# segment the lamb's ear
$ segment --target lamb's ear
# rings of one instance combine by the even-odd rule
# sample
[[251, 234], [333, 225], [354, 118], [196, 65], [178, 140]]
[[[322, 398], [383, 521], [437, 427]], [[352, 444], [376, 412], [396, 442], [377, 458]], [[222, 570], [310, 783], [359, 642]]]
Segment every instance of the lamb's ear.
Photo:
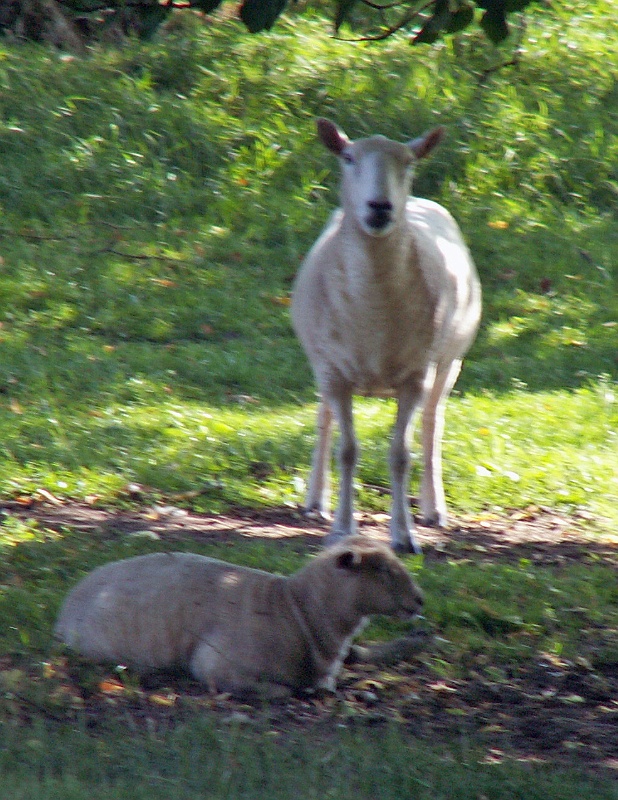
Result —
[[350, 144], [350, 141], [344, 132], [340, 129], [331, 121], [325, 118], [319, 118], [317, 121], [317, 127], [319, 138], [326, 147], [337, 156], [341, 155], [342, 151]]
[[371, 551], [360, 552], [351, 549], [338, 554], [336, 563], [338, 568], [353, 570], [361, 570], [369, 572], [380, 572], [388, 569], [384, 556], [381, 552]]
[[337, 555], [336, 560], [336, 566], [341, 569], [354, 570], [358, 569], [361, 565], [362, 561], [362, 556], [357, 551], [350, 549], [351, 550], [346, 550]]
[[421, 159], [428, 155], [442, 140], [445, 134], [445, 128], [441, 126], [429, 131], [417, 138], [407, 143], [407, 145], [413, 152], [417, 159]]
[[361, 558], [361, 565], [364, 570], [378, 572], [388, 571], [388, 563], [382, 552], [376, 551], [370, 551], [363, 554]]

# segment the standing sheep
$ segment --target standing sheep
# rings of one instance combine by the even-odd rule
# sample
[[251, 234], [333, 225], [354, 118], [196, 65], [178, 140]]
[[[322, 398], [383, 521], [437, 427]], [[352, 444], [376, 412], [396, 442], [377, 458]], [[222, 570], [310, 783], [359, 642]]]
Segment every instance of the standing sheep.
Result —
[[394, 550], [418, 552], [406, 492], [410, 458], [406, 441], [409, 424], [415, 410], [424, 405], [422, 421], [423, 473], [420, 496], [421, 513], [428, 524], [446, 526], [447, 514], [442, 480], [441, 451], [446, 400], [459, 374], [462, 359], [476, 335], [481, 313], [481, 290], [475, 267], [457, 224], [446, 209], [431, 201], [409, 196], [413, 166], [441, 141], [444, 129], [437, 128], [403, 145], [379, 135], [352, 142], [331, 120], [318, 119], [319, 138], [340, 160], [342, 168], [341, 208], [337, 209], [302, 265], [295, 284], [291, 311], [294, 328], [309, 358], [321, 395], [318, 417], [318, 434], [306, 504], [307, 510], [328, 513], [329, 491], [328, 467], [333, 414], [340, 427], [340, 485], [338, 506], [328, 541], [332, 542], [354, 533], [353, 478], [358, 452], [353, 425], [352, 394], [395, 395], [398, 405], [389, 456], [392, 496], [390, 532]]
[[61, 609], [55, 628], [56, 637], [88, 659], [121, 663], [142, 672], [183, 667], [215, 691], [279, 700], [301, 689], [315, 687], [335, 688], [335, 679], [350, 648], [352, 639], [371, 614], [387, 614], [410, 620], [422, 606], [422, 594], [407, 571], [388, 547], [358, 535], [320, 554], [295, 574], [285, 577], [189, 553], [158, 553], [111, 562], [91, 572], [69, 593]]

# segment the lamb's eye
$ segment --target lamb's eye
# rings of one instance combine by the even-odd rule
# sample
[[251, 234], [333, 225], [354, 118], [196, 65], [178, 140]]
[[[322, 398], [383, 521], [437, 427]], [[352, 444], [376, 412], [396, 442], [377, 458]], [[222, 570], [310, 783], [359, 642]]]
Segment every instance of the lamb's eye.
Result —
[[342, 157], [343, 161], [347, 164], [352, 164], [354, 163], [354, 159], [352, 155], [348, 152], [344, 152], [343, 154], [342, 152]]

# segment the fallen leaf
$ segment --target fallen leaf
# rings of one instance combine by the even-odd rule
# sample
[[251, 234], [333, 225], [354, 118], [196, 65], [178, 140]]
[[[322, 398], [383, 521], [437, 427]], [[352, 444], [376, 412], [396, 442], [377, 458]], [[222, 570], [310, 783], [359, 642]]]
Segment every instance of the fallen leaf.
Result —
[[56, 506], [59, 506], [63, 504], [61, 500], [56, 497], [50, 492], [44, 488], [36, 489], [36, 493], [45, 500], [51, 503]]
[[357, 682], [353, 685], [353, 689], [364, 690], [384, 690], [386, 685], [382, 683], [373, 679], [365, 679]]
[[575, 694], [571, 694], [560, 698], [561, 701], [566, 704], [578, 704], [585, 703], [585, 699], [581, 695]]
[[42, 664], [43, 670], [43, 676], [48, 679], [52, 677], [56, 674], [56, 670], [55, 665], [48, 661], [44, 661]]
[[441, 693], [456, 693], [457, 689], [453, 687], [449, 686], [443, 681], [441, 681], [426, 685], [427, 688], [433, 691]]
[[288, 295], [282, 295], [280, 296], [269, 296], [268, 299], [273, 303], [278, 305], [285, 306], [285, 307], [290, 306], [291, 302], [291, 297]]
[[151, 278], [150, 280], [157, 285], [161, 286], [165, 288], [174, 288], [178, 285], [175, 281], [168, 279]]
[[157, 693], [150, 695], [149, 700], [154, 703], [158, 705], [169, 707], [174, 706], [176, 702], [177, 697], [178, 696], [172, 693], [164, 694]]
[[108, 678], [109, 679], [103, 679], [99, 684], [99, 689], [102, 693], [110, 695], [118, 695], [124, 693], [125, 689], [122, 683], [116, 680]]
[[486, 755], [482, 760], [482, 763], [491, 764], [496, 764], [501, 763], [504, 759], [504, 752], [496, 748], [490, 748]]

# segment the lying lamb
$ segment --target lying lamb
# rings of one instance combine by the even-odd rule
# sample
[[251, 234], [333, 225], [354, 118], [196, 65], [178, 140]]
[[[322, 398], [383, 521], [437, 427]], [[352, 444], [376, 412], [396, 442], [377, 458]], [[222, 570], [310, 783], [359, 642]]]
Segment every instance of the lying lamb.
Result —
[[140, 556], [107, 564], [91, 572], [67, 596], [54, 629], [58, 639], [91, 660], [121, 663], [143, 673], [159, 669], [188, 668], [195, 678], [206, 683], [211, 690], [272, 700], [285, 698], [297, 690], [322, 687], [331, 690], [354, 637], [372, 613], [412, 618], [422, 606], [421, 592], [396, 556], [386, 546], [357, 535], [323, 552], [289, 578], [189, 553], [163, 553]]

